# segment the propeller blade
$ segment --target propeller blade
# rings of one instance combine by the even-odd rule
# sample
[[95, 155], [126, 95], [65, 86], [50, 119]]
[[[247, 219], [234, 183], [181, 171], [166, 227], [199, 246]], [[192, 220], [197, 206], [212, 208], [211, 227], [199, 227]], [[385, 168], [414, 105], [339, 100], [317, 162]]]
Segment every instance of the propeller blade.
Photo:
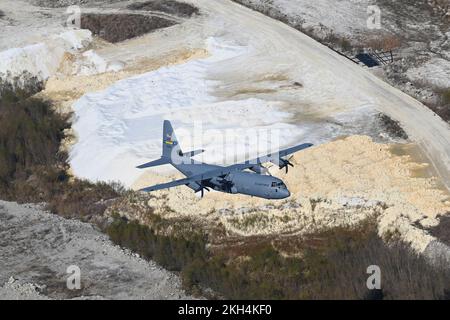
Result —
[[288, 173], [289, 167], [289, 166], [294, 167], [294, 165], [288, 160], [284, 159], [280, 159], [282, 162], [283, 163], [279, 166], [280, 170], [284, 168], [285, 168], [286, 175]]

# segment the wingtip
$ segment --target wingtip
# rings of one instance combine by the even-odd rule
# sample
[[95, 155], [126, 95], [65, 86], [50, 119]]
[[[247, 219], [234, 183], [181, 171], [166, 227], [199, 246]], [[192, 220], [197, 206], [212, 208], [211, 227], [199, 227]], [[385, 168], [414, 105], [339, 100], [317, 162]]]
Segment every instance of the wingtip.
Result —
[[147, 187], [145, 188], [140, 189], [137, 191], [142, 192], [148, 192], [152, 191], [150, 187]]

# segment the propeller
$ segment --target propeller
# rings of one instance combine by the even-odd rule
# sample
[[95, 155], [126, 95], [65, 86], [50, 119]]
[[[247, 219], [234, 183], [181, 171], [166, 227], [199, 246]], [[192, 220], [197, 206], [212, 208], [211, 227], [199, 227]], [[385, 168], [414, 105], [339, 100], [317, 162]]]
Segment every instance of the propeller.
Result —
[[294, 165], [289, 161], [293, 158], [291, 157], [288, 159], [281, 159], [280, 157], [280, 161], [282, 162], [279, 167], [279, 169], [281, 169], [285, 168], [286, 175], [288, 172], [289, 166], [294, 167]]
[[231, 193], [231, 190], [234, 185], [234, 183], [230, 180], [223, 178], [219, 180], [221, 184], [221, 185], [226, 192]]
[[201, 188], [200, 193], [201, 191], [201, 198], [205, 197], [204, 196], [204, 190], [207, 190], [209, 193], [210, 189], [202, 185]]
[[205, 190], [209, 192], [211, 190], [202, 183], [198, 183], [200, 184], [200, 189], [196, 191], [198, 192], [199, 190], [201, 193], [201, 198], [205, 197], [204, 196], [204, 190]]
[[254, 172], [259, 174], [264, 175], [269, 174], [268, 169], [261, 164], [258, 164], [250, 168], [249, 169]]

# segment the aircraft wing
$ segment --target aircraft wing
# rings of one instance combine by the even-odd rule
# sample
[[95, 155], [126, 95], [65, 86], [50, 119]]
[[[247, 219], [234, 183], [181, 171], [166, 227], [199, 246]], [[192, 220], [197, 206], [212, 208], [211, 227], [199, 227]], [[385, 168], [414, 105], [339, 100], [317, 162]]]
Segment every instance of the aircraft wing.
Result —
[[279, 165], [280, 158], [310, 147], [313, 145], [309, 143], [305, 143], [300, 145], [283, 150], [276, 153], [270, 154], [251, 160], [242, 163], [207, 171], [201, 174], [195, 175], [182, 179], [173, 181], [168, 183], [160, 184], [141, 189], [140, 191], [148, 192], [171, 188], [177, 186], [186, 185], [190, 183], [199, 182], [210, 179], [216, 177], [226, 176], [226, 175], [235, 171], [240, 171], [251, 168], [258, 164], [262, 164], [268, 162], [272, 162]]
[[149, 192], [159, 190], [166, 189], [182, 185], [190, 184], [188, 183], [193, 182], [192, 178], [183, 178], [185, 179], [176, 180], [168, 183], [160, 184], [156, 185], [141, 189], [138, 191]]
[[293, 147], [282, 150], [276, 153], [269, 154], [265, 156], [259, 157], [255, 159], [244, 162], [244, 164], [261, 164], [265, 163], [270, 162], [274, 163], [278, 165], [280, 161], [280, 157], [283, 157], [294, 153], [308, 148], [313, 146], [314, 145], [310, 143], [307, 143], [299, 145]]
[[149, 187], [139, 190], [145, 192], [149, 192], [159, 190], [166, 189], [177, 186], [190, 184], [188, 183], [198, 182], [216, 177], [224, 176], [234, 171], [241, 171], [248, 168], [252, 166], [248, 164], [237, 164], [225, 167], [208, 171], [201, 174], [195, 175], [182, 179], [173, 181], [168, 183], [160, 184]]

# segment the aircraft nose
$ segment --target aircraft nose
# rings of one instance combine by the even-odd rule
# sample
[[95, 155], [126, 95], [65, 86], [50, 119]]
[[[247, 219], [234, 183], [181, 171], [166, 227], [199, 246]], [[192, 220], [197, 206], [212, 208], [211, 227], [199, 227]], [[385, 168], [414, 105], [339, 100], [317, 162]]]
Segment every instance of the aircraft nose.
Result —
[[283, 198], [288, 198], [290, 195], [290, 191], [287, 189], [285, 189], [283, 193]]

